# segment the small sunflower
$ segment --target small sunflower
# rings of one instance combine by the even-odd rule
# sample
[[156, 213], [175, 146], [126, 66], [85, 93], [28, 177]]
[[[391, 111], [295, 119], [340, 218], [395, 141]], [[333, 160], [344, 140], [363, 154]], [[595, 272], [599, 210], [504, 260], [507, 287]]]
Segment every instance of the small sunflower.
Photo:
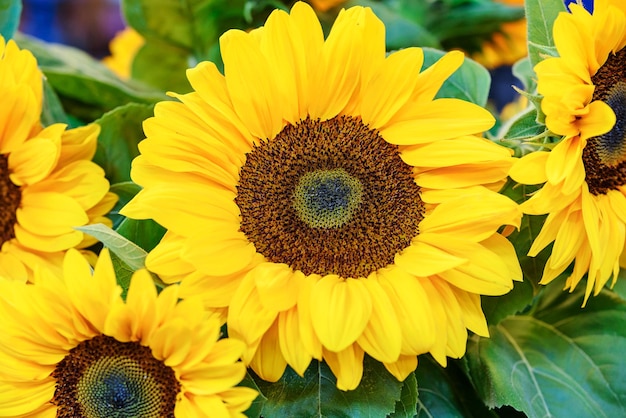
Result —
[[155, 116], [143, 123], [147, 138], [140, 145], [141, 154], [133, 163], [132, 178], [144, 188], [122, 211], [132, 218], [153, 218], [169, 231], [147, 259], [147, 266], [169, 282], [181, 281], [181, 297], [200, 293], [208, 307], [226, 312], [230, 335], [243, 339], [249, 347], [244, 358], [262, 378], [272, 381], [280, 378], [287, 364], [302, 375], [312, 359], [325, 359], [337, 377], [340, 389], [353, 389], [360, 383], [364, 352], [382, 362], [399, 379], [404, 379], [417, 365], [417, 355], [429, 352], [441, 363], [464, 354], [468, 329], [487, 336], [485, 319], [480, 306], [480, 294], [499, 295], [507, 292], [521, 275], [512, 244], [496, 232], [502, 224], [518, 225], [521, 213], [513, 201], [497, 193], [513, 161], [510, 151], [473, 134], [487, 130], [495, 121], [482, 107], [456, 99], [433, 99], [442, 84], [463, 63], [463, 53], [452, 51], [422, 73], [423, 51], [413, 47], [386, 56], [383, 24], [368, 8], [356, 7], [341, 11], [326, 40], [312, 8], [299, 1], [289, 13], [274, 11], [263, 28], [247, 33], [233, 29], [220, 38], [225, 74], [206, 61], [187, 73], [195, 92], [176, 96], [181, 102], [161, 102], [155, 107]]
[[537, 64], [538, 90], [543, 95], [542, 108], [546, 114], [546, 123], [550, 130], [565, 137], [551, 152], [544, 151], [531, 153], [519, 161], [513, 168], [510, 175], [521, 184], [546, 184], [521, 207], [528, 214], [548, 214], [545, 224], [528, 253], [533, 256], [554, 241], [552, 253], [543, 272], [542, 283], [548, 283], [573, 264], [573, 270], [565, 285], [572, 291], [587, 273], [585, 303], [591, 293], [597, 294], [611, 277], [616, 280], [620, 266], [626, 267], [624, 252], [626, 221], [626, 97], [626, 4], [619, 1], [596, 0], [593, 15], [578, 4], [570, 4], [571, 13], [562, 12], [554, 22], [554, 36], [559, 57], [547, 59]]
[[149, 273], [142, 269], [133, 275], [126, 300], [122, 300], [109, 254], [106, 248], [100, 256], [93, 272], [85, 258], [73, 249], [66, 253], [61, 277], [47, 272], [33, 285], [0, 279], [0, 287], [3, 297], [0, 301], [0, 387], [0, 415], [4, 417], [90, 417], [95, 418], [122, 417], [244, 417], [242, 412], [249, 407], [257, 392], [249, 388], [233, 387], [243, 379], [246, 369], [239, 359], [245, 349], [242, 342], [231, 339], [218, 339], [220, 332], [220, 319], [206, 312], [198, 299], [190, 298], [178, 303], [178, 286], [167, 287], [158, 295]]
[[[526, 18], [511, 22], [506, 22], [502, 24], [499, 31], [494, 33], [490, 39], [483, 43], [480, 52], [472, 55], [473, 59], [490, 69], [496, 68], [500, 66], [511, 65], [527, 55], [527, 25]], [[494, 0], [496, 2], [511, 6], [524, 6], [524, 0]]]
[[145, 43], [145, 39], [136, 31], [132, 28], [128, 27], [116, 35], [111, 41], [109, 45], [111, 55], [106, 57], [101, 62], [105, 65], [120, 77], [128, 80], [131, 76], [132, 64], [135, 56], [138, 51]]
[[56, 124], [43, 128], [39, 120], [42, 108], [42, 75], [38, 69], [35, 59], [29, 51], [19, 49], [13, 41], [6, 42], [0, 36], [0, 89], [4, 98], [0, 107], [0, 212], [0, 273], [18, 280], [31, 280], [35, 266], [42, 265], [58, 269], [62, 262], [64, 252], [70, 248], [84, 248], [96, 242], [73, 228], [97, 222], [111, 223], [104, 216], [113, 206], [118, 198], [109, 192], [109, 184], [102, 169], [90, 161], [94, 154], [100, 128], [96, 124], [66, 131], [64, 124]]
[[309, 2], [313, 8], [317, 11], [321, 12], [325, 12], [342, 4], [348, 0], [309, 0]]

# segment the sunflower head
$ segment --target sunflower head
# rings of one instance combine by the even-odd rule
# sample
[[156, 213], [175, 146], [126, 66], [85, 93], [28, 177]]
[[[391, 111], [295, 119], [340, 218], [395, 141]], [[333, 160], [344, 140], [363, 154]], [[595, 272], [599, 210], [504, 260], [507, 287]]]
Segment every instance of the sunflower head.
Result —
[[111, 223], [105, 217], [118, 198], [109, 192], [109, 184], [102, 169], [90, 161], [94, 154], [100, 128], [96, 124], [69, 130], [62, 124], [55, 124], [44, 128], [39, 121], [42, 107], [42, 76], [30, 51], [20, 50], [13, 41], [6, 42], [0, 38], [0, 89], [4, 96], [0, 111], [3, 129], [0, 133], [0, 274], [22, 281], [33, 280], [33, 271], [39, 266], [59, 270], [64, 252], [70, 248], [84, 248], [95, 243], [73, 228], [96, 222]]
[[585, 302], [592, 292], [598, 294], [610, 278], [616, 279], [620, 266], [626, 266], [624, 254], [626, 215], [626, 63], [626, 34], [623, 29], [626, 24], [626, 3], [610, 0], [597, 0], [591, 13], [579, 4], [569, 4], [570, 13], [560, 13], [554, 23], [554, 39], [559, 56], [541, 61], [535, 68], [538, 78], [538, 90], [543, 96], [542, 109], [546, 114], [546, 124], [551, 131], [565, 137], [549, 152], [535, 152], [525, 157], [514, 166], [511, 175], [516, 181], [526, 184], [546, 184], [523, 205], [525, 212], [532, 214], [548, 214], [546, 222], [530, 250], [530, 255], [535, 255], [554, 241], [552, 252], [544, 271], [541, 283], [547, 283], [568, 270], [567, 288], [572, 289], [587, 275]]
[[131, 76], [132, 64], [135, 56], [139, 50], [145, 43], [145, 39], [136, 31], [133, 28], [129, 27], [117, 34], [111, 41], [109, 47], [112, 55], [103, 58], [102, 63], [123, 79], [129, 79]]
[[383, 24], [369, 8], [355, 7], [341, 11], [326, 40], [313, 10], [299, 1], [289, 12], [273, 11], [264, 27], [249, 33], [233, 30], [220, 38], [225, 74], [206, 61], [187, 73], [195, 92], [175, 96], [180, 102], [161, 102], [144, 126], [147, 137], [140, 145], [141, 154], [133, 163], [132, 178], [144, 188], [122, 211], [131, 218], [153, 218], [169, 231], [147, 258], [147, 266], [168, 282], [180, 282], [181, 297], [201, 294], [207, 307], [224, 312], [230, 333], [248, 344], [244, 358], [263, 379], [278, 380], [288, 364], [301, 375], [313, 358], [328, 361], [341, 389], [352, 389], [360, 383], [364, 352], [381, 361], [401, 380], [416, 367], [418, 354], [430, 352], [444, 365], [448, 356], [459, 357], [464, 353], [467, 329], [487, 335], [479, 294], [503, 294], [522, 276], [511, 244], [496, 232], [502, 224], [518, 224], [521, 213], [514, 202], [497, 193], [513, 161], [510, 151], [474, 135], [493, 126], [493, 117], [480, 106], [456, 99], [434, 99], [440, 86], [463, 62], [462, 52], [451, 52], [423, 71], [423, 50], [413, 47], [386, 56]]
[[93, 273], [87, 261], [75, 250], [69, 251], [64, 260], [63, 273], [59, 276], [42, 270], [36, 284], [31, 285], [0, 278], [0, 288], [5, 296], [0, 302], [0, 309], [3, 319], [0, 328], [3, 337], [0, 343], [0, 410], [1, 416], [113, 417], [193, 417], [213, 413], [217, 416], [237, 416], [248, 407], [258, 393], [250, 389], [233, 387], [245, 376], [245, 367], [239, 360], [244, 348], [241, 342], [230, 339], [220, 339], [220, 320], [204, 310], [200, 301], [190, 298], [178, 303], [178, 286], [168, 287], [158, 295], [149, 273], [144, 270], [136, 272], [132, 278], [126, 301], [122, 300], [109, 254], [105, 248], [100, 256]]

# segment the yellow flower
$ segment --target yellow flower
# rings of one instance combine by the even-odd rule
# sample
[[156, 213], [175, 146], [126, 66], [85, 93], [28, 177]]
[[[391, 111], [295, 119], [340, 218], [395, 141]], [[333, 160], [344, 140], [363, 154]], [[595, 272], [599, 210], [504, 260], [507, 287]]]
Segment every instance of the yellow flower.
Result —
[[403, 379], [417, 366], [417, 355], [429, 352], [441, 363], [464, 354], [468, 329], [487, 336], [487, 327], [480, 306], [480, 294], [499, 295], [507, 292], [521, 275], [512, 245], [495, 231], [503, 224], [518, 224], [521, 213], [513, 201], [488, 189], [500, 187], [513, 161], [510, 151], [472, 134], [486, 130], [495, 122], [482, 107], [456, 99], [433, 99], [443, 82], [462, 64], [464, 54], [452, 51], [422, 73], [423, 51], [413, 47], [386, 56], [383, 24], [368, 8], [356, 7], [341, 11], [326, 41], [312, 8], [299, 1], [289, 13], [274, 11], [263, 28], [247, 33], [233, 29], [220, 38], [225, 75], [207, 61], [187, 73], [195, 92], [176, 96], [181, 102], [161, 102], [144, 126], [147, 137], [140, 145], [141, 154], [133, 163], [132, 178], [144, 188], [122, 211], [131, 218], [153, 218], [169, 231], [147, 260], [147, 266], [169, 282], [181, 281], [181, 297], [202, 294], [206, 305], [227, 314], [229, 335], [243, 339], [249, 347], [244, 358], [263, 379], [278, 380], [288, 364], [301, 375], [313, 358], [326, 360], [336, 376], [339, 389], [353, 389], [360, 383], [364, 352], [384, 363], [397, 378]]
[[[527, 55], [527, 23], [525, 18], [514, 22], [507, 22], [502, 24], [499, 31], [493, 34], [490, 40], [484, 42], [480, 52], [472, 55], [473, 59], [490, 69], [505, 65], [511, 65]], [[524, 6], [524, 0], [494, 0], [510, 6]]]
[[110, 47], [111, 55], [104, 58], [102, 62], [120, 77], [126, 79], [131, 78], [132, 63], [137, 52], [143, 46], [145, 42], [144, 38], [137, 32], [133, 29], [129, 27], [117, 34], [110, 42]]
[[117, 197], [109, 192], [109, 185], [102, 169], [90, 161], [95, 152], [99, 126], [93, 125], [67, 131], [64, 124], [56, 124], [43, 128], [39, 120], [42, 108], [42, 75], [38, 69], [35, 59], [29, 51], [20, 50], [12, 40], [6, 43], [0, 36], [0, 90], [4, 96], [0, 108], [0, 145], [0, 273], [18, 280], [29, 281], [38, 265], [59, 269], [65, 251], [70, 248], [85, 248], [96, 241], [86, 237], [73, 227], [100, 222], [111, 224], [104, 216], [115, 204]]
[[521, 207], [528, 214], [548, 214], [546, 221], [530, 250], [529, 255], [535, 256], [550, 243], [555, 242], [540, 283], [549, 283], [573, 264], [573, 270], [565, 285], [572, 291], [587, 273], [585, 304], [592, 291], [597, 295], [611, 277], [616, 280], [620, 265], [626, 267], [624, 252], [626, 220], [626, 145], [623, 134], [626, 121], [626, 48], [626, 34], [623, 29], [626, 25], [626, 4], [618, 1], [596, 0], [592, 16], [580, 5], [570, 4], [571, 13], [561, 13], [554, 23], [554, 37], [560, 58], [548, 58], [536, 66], [539, 90], [544, 96], [542, 104], [549, 129], [566, 137], [550, 151], [533, 152], [522, 159], [512, 169], [511, 176], [522, 184], [546, 184]]
[[0, 279], [0, 317], [0, 415], [4, 417], [184, 417], [245, 417], [242, 412], [249, 407], [257, 392], [249, 388], [233, 388], [245, 375], [245, 367], [239, 360], [245, 347], [241, 342], [231, 339], [218, 339], [220, 331], [219, 319], [206, 313], [199, 299], [190, 298], [178, 303], [178, 286], [167, 287], [158, 295], [149, 273], [142, 269], [133, 275], [125, 303], [121, 297], [121, 289], [116, 283], [115, 273], [107, 250], [102, 251], [93, 273], [87, 261], [76, 250], [69, 250], [65, 256], [62, 277], [47, 273], [33, 285]]

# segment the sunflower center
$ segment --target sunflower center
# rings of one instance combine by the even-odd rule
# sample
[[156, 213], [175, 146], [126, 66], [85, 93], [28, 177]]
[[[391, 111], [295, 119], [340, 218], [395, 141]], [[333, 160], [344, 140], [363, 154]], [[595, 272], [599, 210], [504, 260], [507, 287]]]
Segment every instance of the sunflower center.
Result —
[[616, 116], [616, 124], [609, 132], [596, 137], [590, 138], [583, 152], [583, 162], [585, 167], [586, 179], [590, 192], [595, 195], [604, 194], [609, 190], [614, 189], [626, 184], [626, 57], [626, 49], [622, 49], [616, 54], [611, 54], [605, 63], [591, 79], [595, 87], [593, 100], [601, 100], [611, 107]]
[[412, 168], [401, 160], [397, 146], [388, 143], [374, 130], [363, 124], [359, 118], [341, 116], [325, 121], [306, 119], [294, 125], [287, 125], [274, 139], [263, 141], [249, 152], [242, 168], [235, 201], [241, 211], [241, 230], [255, 246], [258, 252], [272, 262], [283, 263], [306, 274], [335, 274], [345, 278], [367, 277], [370, 273], [393, 263], [395, 255], [410, 245], [411, 240], [419, 234], [419, 222], [423, 219], [424, 207], [420, 197], [420, 190], [414, 181]]
[[334, 228], [339, 227], [349, 222], [353, 214], [359, 207], [362, 197], [362, 185], [360, 181], [349, 174], [344, 169], [340, 168], [331, 170], [317, 170], [304, 174], [299, 180], [294, 192], [293, 203], [298, 216], [311, 228]]
[[16, 213], [21, 201], [21, 189], [11, 181], [9, 176], [8, 159], [6, 155], [0, 153], [0, 248], [4, 242], [15, 238], [14, 230], [14, 226], [17, 222]]
[[57, 365], [52, 375], [56, 382], [53, 404], [57, 405], [57, 417], [66, 418], [79, 416], [89, 418], [174, 417], [174, 409], [177, 395], [180, 391], [180, 386], [172, 369], [153, 357], [150, 349], [134, 342], [123, 343], [107, 336], [98, 336], [92, 339], [82, 342], [71, 350], [67, 356]]

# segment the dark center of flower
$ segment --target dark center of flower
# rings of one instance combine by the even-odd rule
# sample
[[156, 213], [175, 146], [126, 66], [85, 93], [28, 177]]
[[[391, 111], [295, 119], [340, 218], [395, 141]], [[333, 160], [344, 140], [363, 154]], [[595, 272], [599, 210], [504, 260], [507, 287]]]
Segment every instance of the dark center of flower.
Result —
[[304, 174], [300, 179], [295, 189], [293, 200], [294, 207], [301, 220], [305, 222], [310, 228], [335, 228], [344, 225], [351, 219], [353, 214], [359, 207], [362, 197], [362, 183], [357, 179], [349, 175], [343, 168], [330, 170], [317, 170]]
[[419, 222], [423, 219], [424, 207], [420, 197], [420, 188], [415, 184], [412, 168], [401, 160], [397, 146], [388, 143], [374, 130], [363, 124], [359, 118], [341, 116], [325, 121], [306, 119], [294, 125], [287, 125], [274, 139], [263, 141], [247, 154], [245, 163], [240, 172], [236, 201], [241, 213], [241, 229], [259, 252], [272, 262], [283, 263], [306, 274], [336, 274], [345, 278], [367, 277], [370, 273], [393, 263], [395, 255], [410, 245], [411, 240], [419, 234]]
[[15, 238], [14, 230], [14, 226], [17, 222], [16, 213], [21, 201], [21, 189], [11, 181], [9, 176], [8, 159], [6, 155], [0, 153], [0, 248], [4, 242]]
[[172, 369], [153, 357], [150, 349], [134, 342], [123, 343], [107, 336], [99, 336], [89, 340], [82, 342], [71, 350], [67, 356], [57, 365], [52, 375], [56, 382], [56, 389], [52, 403], [57, 405], [57, 417], [64, 418], [76, 417], [95, 418], [126, 418], [137, 417], [156, 418], [163, 417], [174, 418], [174, 409], [177, 395], [180, 391], [180, 385]]
[[585, 167], [586, 179], [590, 192], [595, 195], [604, 194], [610, 190], [626, 184], [626, 53], [626, 49], [622, 49], [616, 54], [611, 54], [605, 63], [591, 79], [595, 87], [593, 100], [600, 100], [609, 105], [616, 115], [616, 124], [609, 132], [596, 137], [590, 138], [583, 152], [583, 162]]

